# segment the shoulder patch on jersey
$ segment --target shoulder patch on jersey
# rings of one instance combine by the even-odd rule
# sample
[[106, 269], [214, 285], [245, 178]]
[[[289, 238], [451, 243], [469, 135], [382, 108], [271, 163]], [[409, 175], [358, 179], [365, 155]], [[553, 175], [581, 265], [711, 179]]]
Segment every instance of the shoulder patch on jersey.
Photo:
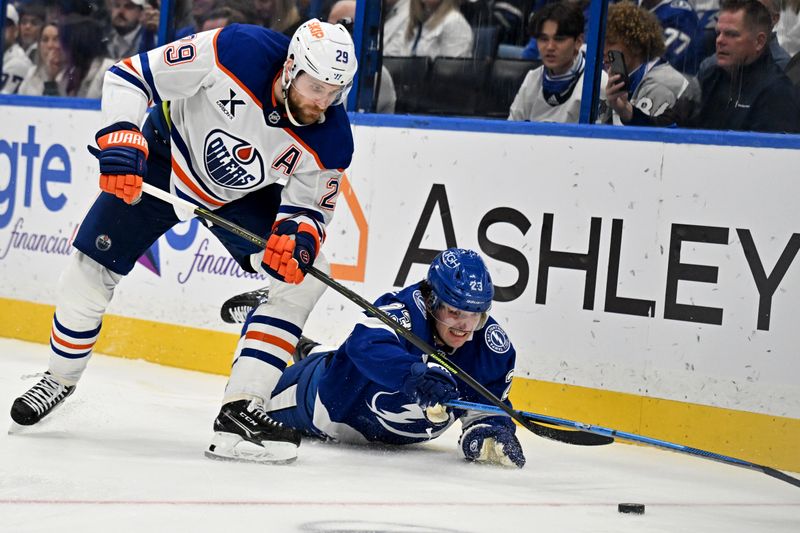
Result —
[[501, 326], [497, 324], [492, 324], [487, 327], [484, 335], [487, 346], [493, 351], [500, 354], [507, 352], [511, 346], [510, 340], [508, 336]]
[[417, 307], [423, 315], [426, 315], [426, 308], [423, 296], [422, 297], [421, 291], [417, 289], [413, 293], [412, 297]]
[[245, 190], [254, 188], [260, 185], [265, 179], [264, 163], [261, 155], [253, 145], [222, 130], [216, 129], [210, 132], [206, 138], [204, 150], [205, 168], [208, 175], [214, 182], [222, 187], [239, 190]]

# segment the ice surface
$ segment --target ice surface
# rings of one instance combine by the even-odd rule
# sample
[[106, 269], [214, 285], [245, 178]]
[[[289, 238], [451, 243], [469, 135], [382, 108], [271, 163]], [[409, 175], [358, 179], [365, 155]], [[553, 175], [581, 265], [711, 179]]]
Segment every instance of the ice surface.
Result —
[[[401, 448], [362, 448], [303, 441], [297, 462], [283, 467], [211, 461], [203, 457], [226, 378], [100, 355], [95, 355], [74, 395], [40, 425], [12, 435], [0, 431], [0, 532], [50, 531], [101, 532], [261, 532], [523, 532], [574, 531], [601, 532], [800, 532], [800, 490], [760, 473], [657, 449], [619, 444], [587, 449], [548, 441], [518, 429], [528, 462], [523, 470], [474, 465], [463, 461], [456, 445], [458, 428], [425, 445]], [[12, 422], [7, 414], [13, 399], [36, 381], [19, 377], [46, 370], [48, 347], [0, 338], [0, 402], [6, 427]], [[618, 514], [619, 502], [645, 503], [644, 516]]]

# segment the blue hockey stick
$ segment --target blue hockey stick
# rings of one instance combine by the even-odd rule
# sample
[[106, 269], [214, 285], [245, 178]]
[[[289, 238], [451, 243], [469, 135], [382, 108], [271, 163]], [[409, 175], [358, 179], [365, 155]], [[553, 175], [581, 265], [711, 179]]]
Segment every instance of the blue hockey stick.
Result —
[[[784, 473], [776, 469], [728, 456], [683, 445], [613, 429], [539, 414], [520, 411], [515, 411], [521, 416], [532, 421], [577, 429], [582, 431], [612, 438], [619, 438], [700, 457], [757, 471], [795, 486], [800, 487], [800, 480]], [[448, 402], [444, 405], [455, 408], [472, 410], [501, 415], [507, 415], [504, 411], [490, 405], [456, 400]]]

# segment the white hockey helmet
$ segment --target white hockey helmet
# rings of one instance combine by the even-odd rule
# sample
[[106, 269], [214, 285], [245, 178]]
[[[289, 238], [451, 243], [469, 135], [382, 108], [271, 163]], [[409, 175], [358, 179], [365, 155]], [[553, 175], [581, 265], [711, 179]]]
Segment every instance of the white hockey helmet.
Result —
[[304, 23], [297, 29], [292, 37], [288, 50], [287, 59], [293, 59], [292, 68], [287, 72], [289, 80], [284, 80], [284, 91], [288, 89], [294, 79], [303, 71], [315, 79], [329, 84], [342, 86], [343, 90], [330, 105], [337, 105], [345, 102], [357, 70], [357, 60], [353, 41], [347, 30], [340, 24], [333, 24], [322, 22], [315, 18]]

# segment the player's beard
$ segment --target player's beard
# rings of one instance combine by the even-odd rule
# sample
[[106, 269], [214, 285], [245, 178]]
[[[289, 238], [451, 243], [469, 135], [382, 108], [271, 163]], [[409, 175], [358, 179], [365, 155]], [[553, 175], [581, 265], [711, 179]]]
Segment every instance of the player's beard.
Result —
[[288, 102], [289, 110], [298, 122], [305, 125], [309, 125], [315, 123], [319, 120], [325, 109], [318, 107], [315, 103], [302, 104], [296, 90], [291, 86], [288, 95]]

